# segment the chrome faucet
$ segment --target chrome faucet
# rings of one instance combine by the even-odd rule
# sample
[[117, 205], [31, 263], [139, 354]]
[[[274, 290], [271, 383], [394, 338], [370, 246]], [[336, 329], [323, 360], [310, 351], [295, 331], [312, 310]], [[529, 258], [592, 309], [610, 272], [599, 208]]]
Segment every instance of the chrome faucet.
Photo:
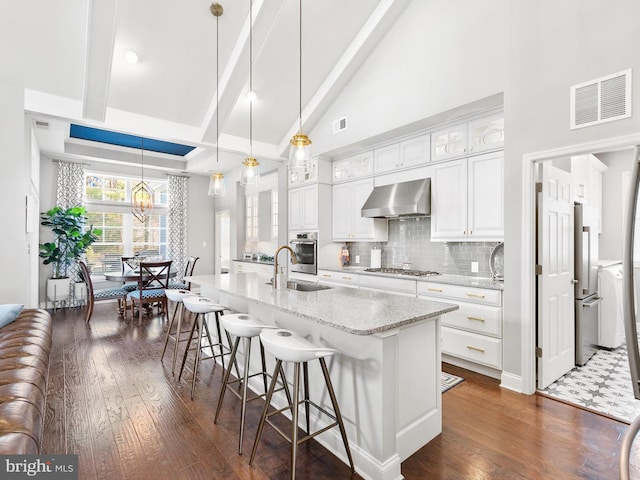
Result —
[[295, 253], [292, 248], [287, 245], [283, 245], [278, 247], [275, 253], [274, 258], [274, 274], [272, 282], [273, 289], [277, 289], [278, 262], [278, 255], [281, 250], [285, 249], [289, 251], [291, 256], [291, 260], [292, 264], [297, 264], [297, 258]]

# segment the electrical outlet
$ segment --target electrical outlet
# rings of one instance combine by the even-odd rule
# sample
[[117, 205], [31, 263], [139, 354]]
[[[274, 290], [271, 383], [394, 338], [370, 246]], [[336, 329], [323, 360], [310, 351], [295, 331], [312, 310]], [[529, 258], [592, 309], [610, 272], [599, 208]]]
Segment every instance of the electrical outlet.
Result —
[[478, 273], [479, 269], [478, 262], [476, 261], [472, 262], [471, 263], [471, 272], [474, 273]]
[[355, 257], [355, 264], [359, 264], [360, 262], [360, 257], [361, 256], [357, 255]]

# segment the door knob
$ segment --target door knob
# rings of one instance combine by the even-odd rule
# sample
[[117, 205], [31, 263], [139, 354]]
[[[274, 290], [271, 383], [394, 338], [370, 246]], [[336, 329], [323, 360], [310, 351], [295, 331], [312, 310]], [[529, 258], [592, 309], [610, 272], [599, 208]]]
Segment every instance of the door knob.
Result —
[[574, 279], [572, 279], [571, 282], [573, 284], [578, 284], [579, 282], [578, 280]]

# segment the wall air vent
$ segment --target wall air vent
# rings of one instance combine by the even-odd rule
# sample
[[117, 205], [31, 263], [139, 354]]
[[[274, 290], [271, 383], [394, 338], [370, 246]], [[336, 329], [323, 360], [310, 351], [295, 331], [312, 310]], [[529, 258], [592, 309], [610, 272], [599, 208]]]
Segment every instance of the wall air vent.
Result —
[[570, 128], [575, 129], [630, 117], [631, 113], [631, 69], [570, 87]]
[[40, 121], [36, 120], [35, 123], [36, 128], [47, 129], [49, 128], [49, 123], [44, 121]]
[[334, 121], [333, 124], [333, 132], [334, 134], [344, 130], [347, 128], [347, 121], [346, 116], [342, 118]]

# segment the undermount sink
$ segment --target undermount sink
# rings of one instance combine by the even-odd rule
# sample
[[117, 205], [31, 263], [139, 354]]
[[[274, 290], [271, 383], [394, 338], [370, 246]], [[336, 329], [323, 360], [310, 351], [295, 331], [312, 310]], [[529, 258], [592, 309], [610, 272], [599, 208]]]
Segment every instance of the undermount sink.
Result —
[[[314, 283], [310, 282], [296, 281], [287, 281], [287, 289], [306, 292], [316, 291], [329, 289], [333, 287]], [[272, 281], [266, 283], [269, 285], [272, 285]]]

